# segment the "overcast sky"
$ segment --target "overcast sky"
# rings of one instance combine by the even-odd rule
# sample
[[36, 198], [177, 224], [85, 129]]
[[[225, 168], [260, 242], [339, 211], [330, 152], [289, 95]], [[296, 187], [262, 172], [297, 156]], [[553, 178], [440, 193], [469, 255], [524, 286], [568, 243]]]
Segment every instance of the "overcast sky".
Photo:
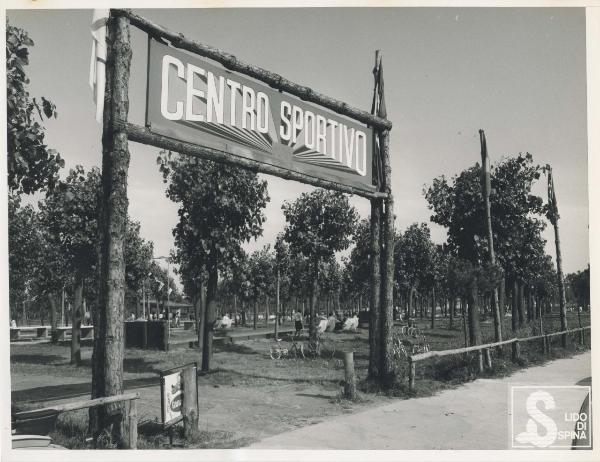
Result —
[[[388, 118], [395, 124], [391, 133], [392, 180], [398, 227], [401, 231], [414, 222], [429, 222], [430, 213], [421, 190], [437, 176], [456, 174], [480, 160], [478, 129], [485, 129], [491, 161], [528, 151], [537, 163], [553, 165], [559, 208], [565, 273], [583, 269], [588, 263], [588, 219], [585, 36], [585, 9], [468, 8], [355, 8], [285, 9], [138, 10], [141, 14], [184, 35], [230, 52], [243, 60], [278, 73], [287, 78], [366, 110], [370, 109], [374, 50], [383, 50]], [[32, 96], [45, 96], [57, 104], [59, 118], [46, 123], [48, 144], [62, 153], [68, 168], [81, 164], [87, 168], [101, 165], [101, 126], [96, 123], [88, 79], [91, 44], [91, 10], [7, 11], [10, 24], [25, 28], [36, 43], [31, 50], [28, 72]], [[158, 149], [130, 143], [129, 215], [141, 222], [143, 236], [154, 242], [156, 255], [165, 255], [173, 246], [172, 230], [177, 221], [177, 205], [168, 200], [156, 163]], [[248, 246], [250, 250], [272, 242], [285, 223], [281, 208], [283, 200], [292, 200], [310, 187], [268, 176], [270, 200], [263, 237]], [[132, 28], [133, 59], [130, 86], [130, 120], [143, 125], [146, 84], [146, 35]], [[364, 218], [369, 214], [369, 201], [355, 197], [351, 200]], [[445, 241], [445, 229], [430, 223], [435, 241]], [[552, 229], [546, 229], [547, 253], [555, 255]], [[535, 191], [546, 199], [543, 183]]]

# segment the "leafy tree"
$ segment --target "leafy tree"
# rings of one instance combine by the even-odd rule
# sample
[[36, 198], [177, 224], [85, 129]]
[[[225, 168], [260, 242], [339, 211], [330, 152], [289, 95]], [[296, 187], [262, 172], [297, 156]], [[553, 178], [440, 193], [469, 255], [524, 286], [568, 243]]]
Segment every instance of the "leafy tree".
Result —
[[[268, 244], [260, 250], [254, 251], [250, 256], [248, 262], [248, 272], [247, 277], [250, 284], [250, 293], [254, 308], [253, 327], [256, 330], [258, 317], [258, 300], [271, 294], [273, 290], [274, 274], [275, 261]], [[266, 311], [265, 322], [268, 322], [268, 313]]]
[[[43, 241], [40, 232], [39, 217], [35, 210], [29, 205], [22, 207], [20, 197], [15, 194], [9, 194], [8, 202], [9, 274], [9, 302], [11, 319], [21, 318], [19, 314], [19, 308], [28, 300], [35, 296], [33, 286], [35, 279], [33, 278], [37, 267], [37, 257], [43, 249]], [[24, 315], [22, 321], [25, 322]]]
[[282, 295], [285, 300], [289, 298], [290, 281], [289, 277], [290, 273], [290, 256], [288, 246], [284, 239], [284, 234], [278, 233], [274, 247], [275, 253], [275, 268], [274, 268], [276, 280], [276, 313], [275, 334], [277, 337], [278, 327], [281, 321], [282, 312], [281, 307], [281, 303]]
[[8, 187], [10, 191], [29, 194], [45, 188], [52, 188], [57, 181], [59, 169], [64, 166], [64, 161], [57, 152], [46, 145], [44, 128], [41, 124], [44, 118], [56, 117], [56, 109], [53, 103], [44, 97], [39, 101], [35, 98], [30, 97], [27, 87], [29, 80], [25, 72], [25, 68], [29, 63], [29, 50], [34, 44], [25, 31], [7, 23], [6, 38], [7, 120]]
[[48, 193], [45, 200], [40, 203], [40, 207], [53, 244], [59, 247], [68, 266], [69, 273], [73, 275], [74, 295], [74, 304], [72, 314], [72, 323], [73, 329], [71, 355], [71, 363], [79, 365], [81, 361], [81, 355], [79, 345], [79, 330], [83, 314], [83, 297], [84, 281], [94, 275], [97, 269], [98, 257], [97, 251], [98, 247], [97, 237], [98, 233], [97, 213], [98, 193], [100, 189], [100, 170], [94, 167], [86, 174], [82, 166], [77, 166], [71, 169], [65, 181], [59, 181], [56, 187]]
[[416, 309], [414, 305], [415, 294], [420, 290], [425, 294], [433, 285], [436, 248], [432, 241], [429, 227], [424, 223], [419, 224], [415, 223], [407, 228], [404, 233], [397, 233], [394, 251], [395, 265], [395, 282], [398, 287], [405, 291], [407, 302], [407, 313], [409, 317], [416, 314]]
[[147, 279], [152, 267], [153, 244], [142, 238], [140, 232], [140, 223], [135, 221], [128, 220], [127, 225], [124, 250], [125, 266], [125, 275], [126, 289], [125, 296], [127, 301], [126, 306], [137, 306], [139, 303], [139, 294], [142, 288], [142, 285]]
[[[590, 268], [589, 266], [584, 270], [569, 274], [565, 277], [567, 287], [568, 286], [576, 304], [583, 309], [586, 310], [590, 302]], [[554, 273], [554, 281], [557, 279]]]
[[[544, 241], [540, 235], [546, 225], [539, 217], [546, 211], [541, 198], [531, 193], [534, 182], [539, 179], [543, 169], [534, 163], [530, 153], [504, 159], [497, 165], [492, 167], [491, 183], [492, 193], [490, 200], [494, 243], [498, 262], [503, 269], [506, 277], [513, 287], [513, 300], [520, 293], [519, 286], [531, 286], [536, 278], [537, 269], [544, 256]], [[481, 167], [477, 164], [449, 180], [443, 176], [433, 180], [432, 184], [423, 192], [433, 213], [430, 220], [447, 228], [449, 250], [460, 258], [468, 261], [475, 265], [480, 265], [487, 260], [484, 213], [480, 179], [481, 175]], [[517, 317], [513, 315], [513, 329], [518, 328]], [[519, 302], [522, 306], [522, 300], [519, 295]]]
[[345, 292], [349, 295], [356, 297], [363, 297], [368, 301], [370, 294], [370, 279], [371, 275], [370, 260], [370, 252], [371, 248], [370, 239], [370, 218], [361, 220], [357, 225], [354, 234], [354, 245], [346, 262], [345, 269]]
[[263, 210], [269, 200], [266, 181], [259, 180], [255, 173], [230, 167], [226, 168], [216, 163], [162, 151], [157, 161], [164, 180], [168, 185], [166, 193], [168, 198], [179, 204], [179, 221], [174, 230], [176, 250], [175, 259], [180, 265], [181, 270], [189, 273], [185, 280], [197, 281], [195, 293], [188, 294], [194, 298], [202, 291], [202, 286], [206, 283], [206, 307], [201, 315], [205, 318], [204, 326], [202, 356], [202, 370], [209, 370], [212, 351], [212, 339], [219, 271], [227, 268], [241, 252], [241, 244], [261, 235], [265, 218]]
[[350, 205], [347, 197], [341, 193], [317, 189], [310, 193], [303, 193], [297, 200], [292, 203], [285, 202], [282, 207], [287, 222], [285, 230], [285, 240], [290, 244], [290, 251], [307, 259], [312, 284], [310, 290], [310, 338], [314, 341], [317, 335], [316, 324], [316, 309], [319, 273], [319, 268], [322, 263], [333, 258], [336, 251], [340, 251], [349, 247], [358, 219], [357, 211]]

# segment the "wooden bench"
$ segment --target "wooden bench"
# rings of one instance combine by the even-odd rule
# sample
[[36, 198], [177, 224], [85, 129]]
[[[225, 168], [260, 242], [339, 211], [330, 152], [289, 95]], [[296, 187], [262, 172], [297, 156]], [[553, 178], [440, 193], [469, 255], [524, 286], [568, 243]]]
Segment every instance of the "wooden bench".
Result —
[[46, 435], [54, 429], [57, 417], [60, 413], [82, 409], [88, 409], [93, 407], [102, 406], [113, 403], [125, 402], [125, 442], [126, 448], [131, 449], [137, 449], [137, 426], [138, 422], [137, 409], [137, 401], [140, 397], [139, 393], [129, 393], [125, 394], [117, 395], [88, 400], [56, 405], [46, 408], [38, 409], [27, 411], [19, 412], [12, 415], [12, 426], [17, 434], [32, 433]]
[[17, 341], [21, 339], [21, 333], [24, 332], [35, 333], [35, 337], [39, 338], [46, 337], [50, 328], [49, 326], [29, 326], [25, 327], [10, 327], [10, 341]]
[[[71, 334], [72, 330], [72, 326], [63, 326], [56, 328], [57, 336], [57, 341], [62, 341], [66, 339], [66, 333]], [[80, 326], [80, 339], [91, 339], [93, 336], [93, 326]]]

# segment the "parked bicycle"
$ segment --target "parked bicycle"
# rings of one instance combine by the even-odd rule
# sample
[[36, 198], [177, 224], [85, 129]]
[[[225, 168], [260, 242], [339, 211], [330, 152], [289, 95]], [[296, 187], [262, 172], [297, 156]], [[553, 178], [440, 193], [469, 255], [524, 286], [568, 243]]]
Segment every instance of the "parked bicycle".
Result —
[[269, 352], [271, 359], [276, 360], [287, 357], [305, 359], [304, 351], [304, 347], [300, 339], [299, 333], [295, 333], [288, 336], [287, 341], [280, 338], [275, 339], [273, 343], [270, 345]]
[[327, 359], [333, 358], [335, 354], [335, 347], [334, 343], [324, 338], [323, 334], [318, 334], [316, 340], [309, 340], [307, 347], [307, 355], [313, 359], [320, 357]]

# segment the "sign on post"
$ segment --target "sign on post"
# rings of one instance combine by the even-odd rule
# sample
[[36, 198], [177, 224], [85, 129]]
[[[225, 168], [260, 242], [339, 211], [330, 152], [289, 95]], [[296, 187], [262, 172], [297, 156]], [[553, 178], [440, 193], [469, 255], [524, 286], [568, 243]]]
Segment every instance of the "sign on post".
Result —
[[184, 406], [184, 393], [192, 393], [192, 399], [186, 398], [187, 402], [195, 403], [195, 411], [197, 416], [198, 408], [198, 400], [196, 379], [191, 386], [187, 390], [184, 386], [184, 378], [187, 369], [192, 369], [188, 376], [197, 377], [197, 363], [192, 363], [186, 365], [160, 372], [161, 382], [161, 415], [163, 426], [170, 426], [182, 421], [187, 410]]
[[374, 191], [372, 181], [373, 130], [353, 120], [306, 102], [186, 53], [149, 39], [146, 126], [154, 133], [178, 140], [212, 148], [314, 177]]

